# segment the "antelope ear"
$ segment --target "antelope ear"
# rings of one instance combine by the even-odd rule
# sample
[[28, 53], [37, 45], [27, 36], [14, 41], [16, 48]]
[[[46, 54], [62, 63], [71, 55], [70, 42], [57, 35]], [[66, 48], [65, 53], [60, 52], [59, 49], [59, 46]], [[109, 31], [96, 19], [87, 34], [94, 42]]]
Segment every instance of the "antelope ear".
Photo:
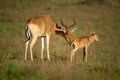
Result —
[[90, 31], [89, 32], [90, 34], [94, 34]]
[[72, 29], [72, 32], [74, 32], [77, 28], [76, 27]]
[[63, 32], [66, 33], [66, 28], [64, 27], [62, 27]]
[[95, 35], [95, 32], [93, 32], [89, 31], [89, 32], [91, 35]]
[[91, 32], [90, 30], [89, 32], [91, 35], [95, 35], [96, 34], [95, 31]]

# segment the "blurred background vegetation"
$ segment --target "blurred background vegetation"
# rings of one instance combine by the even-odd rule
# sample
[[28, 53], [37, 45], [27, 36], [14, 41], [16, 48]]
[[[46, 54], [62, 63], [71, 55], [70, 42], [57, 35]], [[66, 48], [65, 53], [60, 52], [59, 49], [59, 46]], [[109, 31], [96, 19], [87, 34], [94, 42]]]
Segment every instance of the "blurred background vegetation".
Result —
[[[0, 80], [55, 80], [120, 80], [120, 49], [119, 51], [120, 45], [119, 46], [120, 37], [120, 0], [60, 0], [7, 0], [0, 0], [0, 70]], [[70, 52], [72, 49], [62, 36], [57, 35], [53, 35], [51, 38], [50, 43], [50, 56], [52, 60], [53, 61], [49, 62], [47, 60], [42, 62], [40, 59], [41, 46], [40, 39], [38, 40], [33, 49], [34, 57], [34, 62], [30, 62], [30, 56], [28, 53], [28, 61], [24, 63], [24, 53], [25, 45], [24, 40], [25, 42], [24, 30], [26, 23], [27, 20], [32, 17], [43, 15], [43, 14], [47, 14], [51, 15], [54, 21], [60, 25], [61, 25], [59, 20], [62, 19], [66, 25], [70, 25], [71, 24], [73, 19], [75, 20], [77, 24], [76, 25], [77, 29], [73, 34], [74, 38], [77, 37], [82, 36], [89, 35], [89, 31], [94, 31], [99, 35], [100, 41], [101, 42], [95, 42], [89, 47], [88, 52], [88, 63], [84, 63], [82, 58], [82, 49], [79, 50], [76, 54], [74, 63], [70, 63]], [[46, 57], [46, 54], [44, 54], [44, 57]]]

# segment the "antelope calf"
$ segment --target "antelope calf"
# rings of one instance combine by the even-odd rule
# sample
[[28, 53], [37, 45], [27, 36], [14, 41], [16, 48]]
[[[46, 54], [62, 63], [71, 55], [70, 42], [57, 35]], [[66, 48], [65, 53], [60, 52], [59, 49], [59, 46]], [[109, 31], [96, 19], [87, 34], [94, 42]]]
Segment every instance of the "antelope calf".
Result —
[[[55, 23], [49, 15], [42, 15], [40, 16], [31, 18], [27, 21], [25, 29], [26, 42], [25, 55], [25, 60], [27, 60], [27, 52], [29, 42], [30, 44], [30, 49], [31, 61], [33, 61], [33, 53], [32, 49], [34, 45], [38, 38], [39, 37], [41, 37], [42, 47], [41, 55], [41, 59], [43, 59], [44, 44], [44, 40], [45, 38], [43, 37], [46, 37], [47, 53], [47, 57], [50, 62], [49, 49], [49, 44], [50, 38], [52, 34], [58, 34], [55, 32], [59, 32], [58, 33], [63, 35], [66, 34], [66, 28], [67, 30], [66, 26], [58, 27], [57, 23]], [[70, 27], [74, 26], [75, 25], [75, 20], [74, 23], [74, 25], [73, 23]]]
[[87, 36], [76, 38], [72, 41], [71, 46], [75, 47], [74, 48], [71, 52], [71, 63], [74, 59], [74, 56], [76, 51], [80, 48], [83, 48], [84, 50], [83, 58], [86, 63], [87, 61], [87, 57], [88, 53], [87, 50], [90, 44], [94, 42], [95, 40], [98, 41], [99, 41], [98, 36], [94, 33], [96, 32], [91, 33], [93, 32], [90, 32], [91, 36], [87, 37]]

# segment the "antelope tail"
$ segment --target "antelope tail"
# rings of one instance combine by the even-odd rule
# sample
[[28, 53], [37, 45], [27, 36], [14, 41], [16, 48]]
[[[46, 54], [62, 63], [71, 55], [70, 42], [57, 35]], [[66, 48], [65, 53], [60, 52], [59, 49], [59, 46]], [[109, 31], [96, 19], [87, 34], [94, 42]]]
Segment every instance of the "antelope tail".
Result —
[[26, 39], [25, 42], [29, 41], [31, 37], [31, 33], [29, 29], [28, 30], [28, 26], [27, 25], [25, 31], [25, 35]]

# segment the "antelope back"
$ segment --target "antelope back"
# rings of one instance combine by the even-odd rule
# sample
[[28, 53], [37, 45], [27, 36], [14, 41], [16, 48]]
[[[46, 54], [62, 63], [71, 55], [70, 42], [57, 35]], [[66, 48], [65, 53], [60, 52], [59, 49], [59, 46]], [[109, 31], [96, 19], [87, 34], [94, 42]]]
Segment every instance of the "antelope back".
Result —
[[30, 19], [27, 21], [27, 25], [28, 25], [31, 31], [31, 33], [32, 31], [34, 35], [34, 33], [39, 35], [40, 37], [42, 35], [55, 33], [56, 24], [49, 15], [41, 15], [43, 16], [34, 17]]

